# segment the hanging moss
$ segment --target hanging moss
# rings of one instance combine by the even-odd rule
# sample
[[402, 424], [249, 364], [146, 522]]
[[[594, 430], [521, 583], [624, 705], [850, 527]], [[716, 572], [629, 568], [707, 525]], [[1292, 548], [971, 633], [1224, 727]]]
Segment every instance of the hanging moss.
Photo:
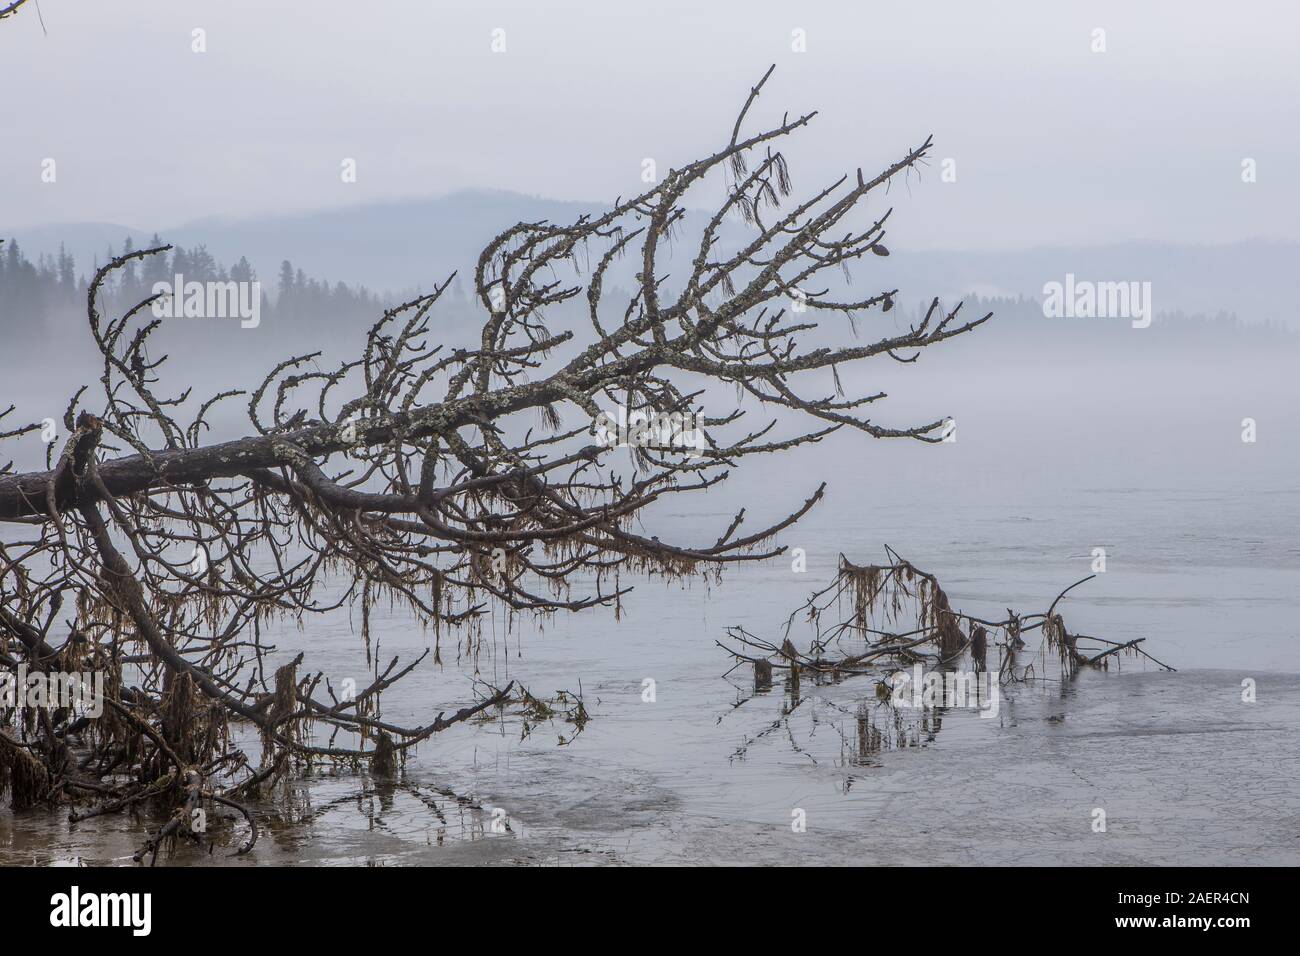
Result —
[[0, 797], [9, 794], [11, 808], [16, 811], [26, 809], [50, 799], [52, 795], [52, 780], [45, 767], [20, 744], [0, 731]]
[[396, 773], [396, 749], [392, 737], [387, 733], [381, 731], [376, 739], [375, 746], [370, 758], [370, 771], [374, 776], [391, 777]]

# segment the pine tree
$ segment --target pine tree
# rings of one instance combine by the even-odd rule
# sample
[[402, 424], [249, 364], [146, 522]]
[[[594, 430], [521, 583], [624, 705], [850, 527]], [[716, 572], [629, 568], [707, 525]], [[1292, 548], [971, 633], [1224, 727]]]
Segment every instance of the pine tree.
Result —
[[239, 260], [230, 269], [229, 275], [232, 280], [240, 282], [251, 282], [256, 280], [255, 272], [248, 261], [246, 257], [241, 256]]
[[77, 299], [77, 283], [75, 271], [75, 264], [73, 256], [67, 252], [65, 246], [61, 242], [58, 257], [58, 270], [59, 300], [65, 304], [74, 303]]
[[293, 267], [288, 260], [284, 260], [280, 267], [276, 308], [278, 315], [284, 318], [292, 317], [296, 313], [295, 294], [295, 276]]
[[183, 247], [177, 245], [174, 250], [170, 270], [172, 274], [181, 276], [183, 282], [188, 282], [198, 278], [193, 272], [190, 256]]
[[[136, 261], [132, 260], [124, 265], [120, 272], [118, 287], [118, 301], [128, 307], [136, 303], [142, 298], [139, 294], [141, 282], [138, 274]], [[129, 255], [136, 250], [131, 236], [127, 236], [122, 246], [122, 255]]]
[[[148, 294], [152, 294], [154, 286], [160, 282], [171, 284], [173, 272], [170, 267], [168, 254], [164, 252], [145, 257], [141, 265], [141, 280], [145, 290]], [[155, 232], [148, 242], [148, 248], [158, 248], [165, 243]]]
[[186, 274], [186, 281], [197, 281], [204, 282], [219, 279], [219, 268], [214, 258], [208, 251], [205, 245], [200, 244], [190, 251], [188, 268], [190, 274]]

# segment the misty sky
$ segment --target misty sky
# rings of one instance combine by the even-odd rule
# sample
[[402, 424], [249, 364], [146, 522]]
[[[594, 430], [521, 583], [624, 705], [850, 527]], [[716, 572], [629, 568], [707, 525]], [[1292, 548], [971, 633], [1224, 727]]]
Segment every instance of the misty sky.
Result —
[[[749, 86], [774, 62], [778, 67], [751, 120], [776, 121], [784, 111], [821, 110], [815, 125], [788, 148], [797, 192], [810, 190], [861, 164], [871, 173], [933, 132], [934, 161], [921, 180], [894, 189], [894, 233], [915, 246], [973, 247], [1150, 239], [1202, 241], [1299, 237], [1300, 71], [1294, 51], [1300, 16], [1293, 2], [934, 2], [925, 4], [721, 2], [356, 2], [269, 3], [250, 0], [39, 0], [46, 35], [32, 5], [0, 25], [0, 230], [68, 221], [101, 221], [152, 231], [208, 216], [248, 217], [488, 187], [564, 199], [607, 200], [639, 190], [643, 158], [653, 157], [664, 171], [724, 145]], [[1240, 165], [1247, 156], [1257, 161], [1258, 182], [1243, 184]], [[358, 161], [357, 183], [341, 182], [342, 159]], [[940, 162], [956, 159], [957, 182], [940, 182]], [[57, 182], [40, 182], [45, 158], [57, 160]], [[207, 53], [192, 52], [193, 29], [205, 29]], [[1095, 28], [1105, 29], [1106, 52], [1091, 52]], [[791, 50], [795, 29], [806, 31], [806, 53]], [[505, 53], [491, 51], [494, 29], [505, 30]]]

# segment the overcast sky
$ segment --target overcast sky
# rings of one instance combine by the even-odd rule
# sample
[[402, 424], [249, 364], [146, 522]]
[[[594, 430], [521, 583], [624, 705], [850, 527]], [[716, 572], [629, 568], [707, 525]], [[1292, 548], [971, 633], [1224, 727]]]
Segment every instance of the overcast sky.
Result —
[[[1300, 16], [1293, 2], [970, 2], [885, 3], [556, 0], [521, 2], [178, 0], [33, 0], [17, 17], [0, 22], [0, 230], [67, 221], [99, 221], [157, 230], [213, 214], [241, 218], [486, 187], [557, 198], [605, 200], [637, 190], [645, 157], [668, 169], [724, 144], [750, 84], [778, 64], [753, 120], [778, 120], [782, 111], [820, 110], [818, 120], [789, 150], [796, 190], [813, 188], [860, 164], [873, 171], [933, 132], [934, 164], [908, 189], [896, 189], [895, 237], [930, 247], [1010, 246], [1145, 239], [1212, 241], [1259, 237], [1300, 239], [1300, 70], [1294, 50]], [[357, 182], [341, 182], [343, 159], [357, 160]], [[1258, 182], [1242, 183], [1242, 162], [1256, 160]], [[941, 182], [941, 161], [955, 159], [956, 182]], [[56, 160], [56, 182], [40, 181], [47, 157]], [[206, 53], [193, 52], [195, 28], [206, 30]], [[806, 52], [795, 52], [795, 30], [804, 30]], [[504, 53], [491, 49], [497, 29], [504, 31]], [[1105, 52], [1093, 52], [1097, 29], [1104, 30]]]

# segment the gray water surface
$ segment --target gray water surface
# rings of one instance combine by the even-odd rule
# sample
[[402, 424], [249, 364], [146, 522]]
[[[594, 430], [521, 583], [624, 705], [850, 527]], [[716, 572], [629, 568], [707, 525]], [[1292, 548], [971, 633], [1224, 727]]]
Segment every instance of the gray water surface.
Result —
[[[497, 684], [517, 678], [538, 694], [580, 690], [592, 719], [580, 735], [563, 722], [538, 726], [523, 740], [517, 716], [456, 727], [419, 747], [395, 786], [352, 772], [318, 772], [257, 807], [264, 835], [250, 857], [223, 857], [243, 837], [240, 823], [211, 858], [185, 846], [159, 861], [177, 865], [534, 863], [539, 864], [786, 863], [1300, 864], [1300, 491], [1295, 480], [1300, 435], [1287, 414], [1300, 395], [1286, 358], [1247, 363], [1230, 375], [1211, 360], [1152, 381], [1151, 370], [1073, 368], [1069, 375], [929, 381], [920, 390], [927, 412], [961, 408], [958, 443], [947, 447], [874, 441], [840, 435], [784, 460], [748, 464], [721, 490], [681, 499], [646, 521], [646, 531], [682, 543], [712, 542], [742, 504], [748, 530], [784, 516], [825, 479], [827, 499], [777, 543], [806, 550], [807, 572], [793, 572], [789, 556], [727, 569], [720, 583], [639, 580], [618, 621], [607, 608], [544, 621], [492, 619], [477, 659], [455, 657], [455, 635], [443, 635], [443, 668], [426, 664], [384, 696], [384, 718], [410, 726], [471, 701], [474, 672]], [[978, 614], [1043, 611], [1061, 589], [1090, 573], [1093, 547], [1107, 549], [1107, 572], [1071, 592], [1061, 608], [1072, 629], [1143, 645], [1177, 674], [1134, 659], [1070, 682], [1018, 686], [993, 720], [957, 709], [909, 722], [902, 737], [864, 745], [858, 717], [875, 690], [866, 677], [818, 686], [807, 679], [794, 700], [781, 683], [755, 696], [747, 668], [724, 677], [732, 662], [715, 644], [734, 623], [769, 638], [811, 591], [831, 581], [841, 551], [859, 562], [882, 560], [884, 543], [939, 576], [955, 607]], [[70, 825], [61, 813], [13, 813], [0, 809], [0, 864], [127, 864], [155, 820], [118, 815]], [[367, 672], [357, 621], [343, 614], [280, 628], [274, 639], [283, 658], [305, 650], [309, 667], [364, 686]], [[401, 613], [376, 610], [377, 657], [411, 659], [433, 640]], [[1238, 420], [1251, 412], [1261, 419], [1258, 445], [1241, 443]], [[1257, 701], [1242, 702], [1244, 680], [1255, 681]], [[1106, 811], [1106, 832], [1094, 832], [1097, 809]], [[644, 681], [654, 680], [655, 701], [643, 700]], [[796, 627], [794, 639], [805, 648], [811, 633]], [[1205, 381], [1225, 380], [1208, 400]], [[807, 831], [791, 829], [801, 810]]]

